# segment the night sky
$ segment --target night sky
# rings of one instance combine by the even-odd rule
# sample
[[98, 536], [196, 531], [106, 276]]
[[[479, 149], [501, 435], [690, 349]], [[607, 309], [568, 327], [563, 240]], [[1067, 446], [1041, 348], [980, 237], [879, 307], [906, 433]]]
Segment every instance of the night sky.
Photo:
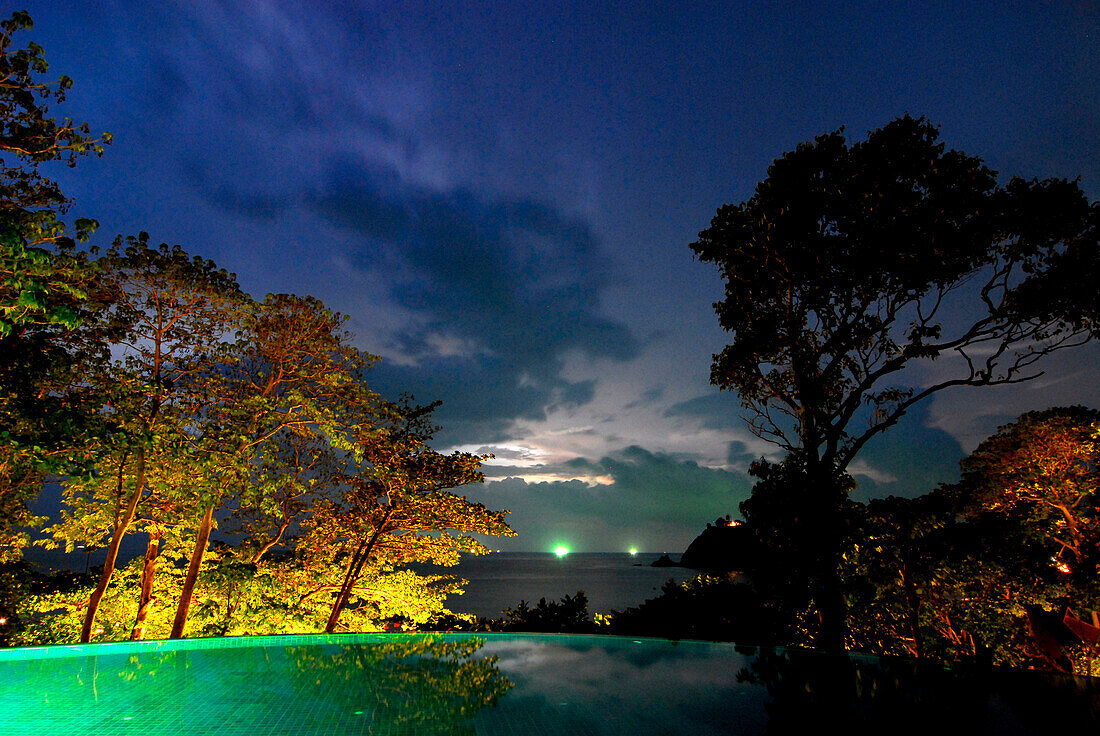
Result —
[[[409, 390], [422, 402], [441, 398], [439, 448], [491, 452], [486, 484], [467, 494], [493, 508], [508, 508], [519, 537], [490, 543], [508, 550], [547, 550], [562, 543], [577, 551], [681, 551], [709, 520], [732, 513], [749, 492], [748, 463], [776, 450], [747, 433], [736, 397], [708, 385], [710, 357], [726, 343], [710, 305], [722, 294], [716, 268], [694, 262], [689, 246], [721, 204], [747, 199], [773, 159], [806, 139], [844, 126], [852, 140], [906, 112], [937, 122], [947, 145], [981, 157], [1003, 176], [1078, 178], [1091, 199], [1100, 198], [1100, 6], [1093, 2], [978, 3], [788, 3], [172, 2], [100, 2], [24, 2], [36, 25], [15, 40], [42, 44], [53, 74], [76, 80], [67, 104], [53, 110], [116, 136], [104, 156], [55, 173], [75, 205], [68, 215], [99, 219], [98, 243], [142, 230], [235, 271], [247, 292], [312, 294], [347, 316], [358, 347], [384, 358], [369, 379], [386, 396]], [[1046, 377], [1019, 386], [942, 393], [866, 449], [856, 466], [857, 496], [918, 494], [956, 477], [958, 461], [995, 428], [1028, 410], [1072, 403], [1100, 406], [1100, 348], [1092, 346], [1048, 360]]]

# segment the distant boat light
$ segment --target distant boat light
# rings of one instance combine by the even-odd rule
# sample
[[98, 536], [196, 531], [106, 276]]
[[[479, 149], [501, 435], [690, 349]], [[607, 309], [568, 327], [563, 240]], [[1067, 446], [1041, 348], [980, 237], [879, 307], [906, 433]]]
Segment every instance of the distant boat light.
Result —
[[637, 556], [638, 550], [633, 547], [629, 549], [629, 554], [633, 556]]
[[563, 557], [569, 553], [569, 549], [564, 546], [558, 546], [554, 548], [554, 552], [559, 558]]

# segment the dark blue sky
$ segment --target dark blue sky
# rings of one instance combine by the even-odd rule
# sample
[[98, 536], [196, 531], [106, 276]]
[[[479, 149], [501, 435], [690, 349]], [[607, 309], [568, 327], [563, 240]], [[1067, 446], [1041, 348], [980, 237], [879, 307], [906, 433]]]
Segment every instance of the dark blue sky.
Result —
[[[1091, 198], [1100, 196], [1100, 11], [1095, 3], [470, 3], [112, 2], [25, 4], [37, 24], [25, 37], [43, 45], [53, 73], [76, 79], [63, 113], [116, 136], [105, 156], [58, 174], [77, 214], [101, 220], [101, 240], [142, 230], [234, 270], [249, 293], [308, 292], [348, 315], [359, 346], [385, 358], [372, 379], [381, 391], [443, 400], [441, 446], [494, 451], [489, 483], [469, 495], [511, 512], [519, 537], [495, 546], [546, 550], [560, 541], [579, 551], [681, 550], [708, 520], [735, 511], [750, 487], [747, 463], [774, 450], [747, 433], [735, 399], [708, 386], [710, 356], [725, 343], [710, 306], [721, 294], [716, 271], [693, 261], [688, 246], [721, 204], [746, 199], [773, 159], [802, 141], [843, 126], [854, 139], [906, 112], [936, 121], [948, 145], [979, 156], [1004, 175], [1078, 177]], [[1018, 387], [942, 394], [868, 448], [855, 468], [861, 494], [916, 494], [954, 476], [958, 460], [993, 429], [1026, 410], [1068, 403], [1100, 405], [1098, 349], [1091, 347], [1050, 361], [1045, 378]]]

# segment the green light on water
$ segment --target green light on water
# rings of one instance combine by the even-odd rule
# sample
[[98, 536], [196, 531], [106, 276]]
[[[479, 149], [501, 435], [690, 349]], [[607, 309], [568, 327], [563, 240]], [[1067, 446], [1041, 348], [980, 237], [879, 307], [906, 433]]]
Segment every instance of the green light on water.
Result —
[[568, 554], [570, 550], [567, 547], [559, 545], [560, 546], [555, 547], [554, 552], [559, 558], [561, 558]]
[[637, 548], [631, 547], [629, 550], [629, 554], [633, 556], [637, 555], [638, 551]]

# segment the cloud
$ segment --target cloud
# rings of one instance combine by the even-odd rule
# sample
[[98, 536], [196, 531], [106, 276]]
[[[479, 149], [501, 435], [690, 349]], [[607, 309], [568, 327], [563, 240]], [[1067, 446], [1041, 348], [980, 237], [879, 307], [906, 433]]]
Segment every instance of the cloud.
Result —
[[702, 426], [709, 429], [725, 429], [736, 426], [745, 426], [744, 411], [739, 397], [735, 392], [714, 390], [706, 394], [674, 404], [665, 411], [665, 417], [688, 417], [699, 421]]
[[[342, 278], [308, 286], [310, 292], [367, 324], [356, 326], [366, 349], [386, 357], [369, 379], [386, 394], [409, 390], [423, 401], [442, 399], [443, 443], [501, 440], [514, 420], [542, 421], [548, 412], [590, 404], [599, 387], [594, 376], [565, 377], [569, 355], [625, 362], [637, 356], [640, 345], [623, 321], [606, 317], [601, 304], [610, 262], [587, 221], [568, 215], [550, 199], [492, 191], [485, 150], [470, 161], [465, 139], [436, 125], [441, 81], [431, 74], [433, 50], [394, 28], [383, 12], [337, 8], [317, 14], [276, 2], [231, 12], [221, 7], [180, 7], [169, 48], [157, 51], [146, 74], [146, 95], [162, 103], [145, 127], [170, 139], [167, 155], [183, 160], [191, 187], [211, 207], [234, 218], [231, 229], [249, 235], [277, 228], [283, 258], [309, 257], [320, 275], [342, 265]], [[261, 282], [266, 265], [258, 261], [234, 268], [246, 278]]]
[[[441, 417], [455, 439], [493, 441], [513, 418], [542, 419], [551, 409], [583, 406], [593, 399], [595, 380], [569, 380], [563, 374], [570, 355], [627, 362], [638, 354], [638, 342], [623, 323], [604, 317], [600, 305], [600, 292], [607, 280], [607, 266], [595, 237], [585, 224], [532, 199], [495, 197], [466, 190], [439, 191], [402, 181], [395, 170], [364, 162], [356, 164], [335, 163], [321, 190], [311, 200], [312, 208], [331, 223], [355, 235], [350, 258], [363, 271], [385, 267], [391, 275], [389, 301], [417, 315], [416, 323], [392, 335], [397, 350], [407, 358], [398, 365], [381, 365], [374, 380], [445, 400]], [[472, 425], [462, 429], [449, 424], [458, 421]]]
[[995, 432], [998, 427], [1012, 422], [1023, 413], [1060, 406], [1081, 405], [1100, 407], [1100, 343], [1095, 342], [1083, 347], [1054, 353], [1035, 365], [1045, 373], [1041, 377], [1014, 386], [959, 388], [941, 392], [934, 397], [929, 406], [929, 423], [953, 436], [968, 454], [983, 440]]
[[[549, 549], [562, 542], [574, 546], [576, 551], [620, 551], [633, 546], [650, 551], [682, 552], [694, 537], [715, 517], [738, 513], [738, 504], [748, 496], [751, 480], [743, 474], [708, 467], [665, 453], [652, 452], [637, 446], [630, 446], [596, 460], [580, 457], [551, 464], [527, 466], [514, 475], [471, 490], [471, 495], [491, 508], [515, 509], [515, 513], [508, 521], [519, 534], [516, 539], [491, 541], [492, 546], [514, 549]], [[572, 480], [539, 481], [538, 476], [549, 474], [577, 478]]]

